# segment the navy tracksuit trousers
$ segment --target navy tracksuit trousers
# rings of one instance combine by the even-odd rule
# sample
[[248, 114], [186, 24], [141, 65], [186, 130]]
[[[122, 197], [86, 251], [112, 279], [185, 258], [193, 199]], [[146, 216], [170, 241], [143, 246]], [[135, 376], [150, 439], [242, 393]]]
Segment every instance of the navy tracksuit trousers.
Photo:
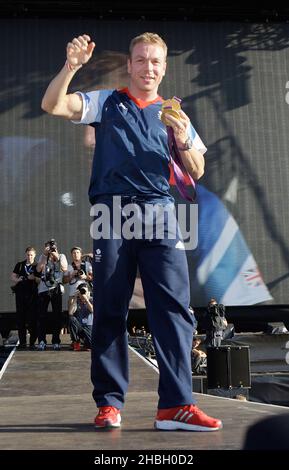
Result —
[[[127, 331], [126, 324], [129, 302], [133, 292], [136, 273], [138, 265], [143, 286], [149, 326], [153, 338], [159, 369], [159, 408], [168, 408], [195, 402], [192, 395], [191, 352], [195, 319], [189, 311], [189, 281], [186, 255], [178, 234], [172, 239], [168, 238], [167, 233], [170, 229], [165, 222], [163, 238], [146, 239], [104, 238], [94, 239], [94, 316], [92, 336], [92, 356], [91, 377], [94, 388], [93, 396], [97, 406], [113, 406], [122, 409], [129, 381]], [[109, 207], [112, 215], [112, 200], [105, 202]], [[112, 218], [104, 223], [112, 223]], [[142, 203], [135, 200], [143, 209]], [[122, 217], [122, 223], [127, 219]], [[124, 199], [120, 202], [124, 206]]]

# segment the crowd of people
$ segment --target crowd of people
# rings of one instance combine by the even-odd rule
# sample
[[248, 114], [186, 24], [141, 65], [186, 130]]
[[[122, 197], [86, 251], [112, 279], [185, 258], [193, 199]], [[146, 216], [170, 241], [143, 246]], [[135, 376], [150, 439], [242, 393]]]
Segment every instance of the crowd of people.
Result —
[[[11, 275], [12, 284], [11, 288], [15, 295], [17, 321], [19, 341], [18, 348], [43, 351], [47, 348], [46, 334], [49, 328], [52, 333], [52, 346], [54, 351], [59, 351], [61, 347], [60, 333], [63, 325], [63, 293], [67, 285], [69, 297], [67, 306], [69, 322], [68, 321], [71, 338], [71, 346], [74, 351], [78, 351], [82, 349], [89, 350], [91, 346], [91, 335], [93, 314], [92, 291], [92, 275], [91, 255], [83, 254], [82, 249], [77, 246], [71, 248], [71, 261], [69, 265], [65, 254], [59, 252], [56, 242], [52, 239], [46, 242], [42, 253], [36, 261], [36, 251], [34, 247], [28, 246], [25, 251], [26, 259], [21, 261], [16, 264]], [[29, 346], [27, 342], [27, 332], [29, 332]], [[48, 310], [51, 303], [51, 311]]]

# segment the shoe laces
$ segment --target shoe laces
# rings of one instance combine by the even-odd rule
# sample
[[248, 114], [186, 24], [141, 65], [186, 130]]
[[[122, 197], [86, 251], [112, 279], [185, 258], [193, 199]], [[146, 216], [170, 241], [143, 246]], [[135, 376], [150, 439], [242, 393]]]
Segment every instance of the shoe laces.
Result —
[[203, 416], [205, 415], [205, 413], [195, 405], [194, 404], [190, 404], [192, 405], [189, 405], [189, 407], [188, 411], [196, 415]]
[[200, 417], [198, 418], [202, 420], [206, 420], [208, 419], [218, 421], [217, 419], [212, 417], [208, 415], [203, 411], [195, 405], [190, 405], [189, 411], [193, 413], [194, 415]]
[[106, 407], [101, 407], [99, 410], [99, 414], [100, 416], [104, 416], [110, 414], [111, 411], [115, 411], [116, 413], [116, 409], [113, 407], [110, 406]]

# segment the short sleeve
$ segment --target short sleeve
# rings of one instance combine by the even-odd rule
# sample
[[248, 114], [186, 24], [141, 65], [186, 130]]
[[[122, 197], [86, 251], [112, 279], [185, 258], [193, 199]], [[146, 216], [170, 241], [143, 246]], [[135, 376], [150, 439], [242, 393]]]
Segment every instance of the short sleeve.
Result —
[[193, 142], [193, 146], [199, 151], [204, 155], [207, 150], [207, 148], [204, 144], [201, 139], [192, 125], [191, 126], [189, 130], [190, 136]]
[[15, 266], [13, 270], [13, 273], [17, 274], [18, 276], [20, 272], [20, 263], [18, 262]]
[[67, 259], [65, 254], [61, 253], [59, 256], [59, 260], [63, 262], [67, 262]]
[[74, 270], [73, 266], [70, 264], [68, 264], [68, 268], [66, 272], [63, 274], [67, 275], [73, 272]]
[[107, 98], [112, 94], [114, 90], [99, 90], [85, 93], [79, 92], [75, 92], [80, 95], [83, 103], [83, 109], [81, 119], [78, 121], [71, 121], [75, 124], [90, 124], [101, 121], [102, 112], [103, 106]]
[[86, 267], [86, 273], [92, 273], [92, 266], [90, 262], [86, 261], [85, 263]]

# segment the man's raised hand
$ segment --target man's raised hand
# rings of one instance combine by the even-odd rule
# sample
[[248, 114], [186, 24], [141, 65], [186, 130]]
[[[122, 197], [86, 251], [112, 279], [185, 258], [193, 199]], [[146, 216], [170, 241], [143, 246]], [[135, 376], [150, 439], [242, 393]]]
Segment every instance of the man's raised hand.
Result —
[[91, 41], [90, 36], [85, 34], [75, 38], [67, 44], [67, 60], [69, 64], [73, 67], [77, 67], [82, 65], [88, 62], [92, 55], [93, 51], [95, 47], [95, 43]]

